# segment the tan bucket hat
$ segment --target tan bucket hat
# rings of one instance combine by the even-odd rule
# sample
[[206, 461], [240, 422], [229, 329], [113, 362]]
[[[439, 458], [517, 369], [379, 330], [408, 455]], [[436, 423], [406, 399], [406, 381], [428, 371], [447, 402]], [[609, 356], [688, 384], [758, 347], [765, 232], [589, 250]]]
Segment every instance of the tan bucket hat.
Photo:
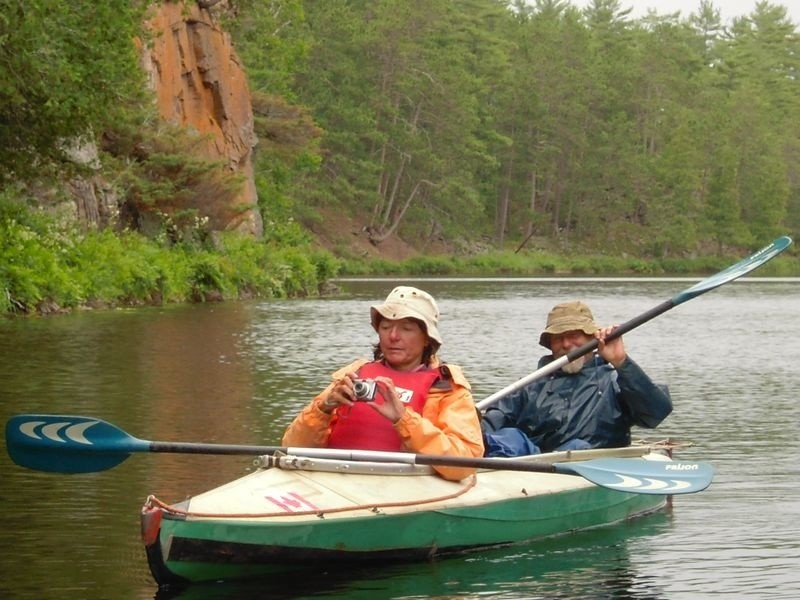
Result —
[[600, 329], [595, 322], [591, 311], [585, 303], [576, 300], [555, 305], [548, 315], [546, 327], [540, 336], [539, 343], [546, 348], [550, 349], [550, 335], [559, 334], [571, 331], [582, 331], [588, 335], [592, 335]]
[[438, 307], [433, 297], [426, 292], [417, 288], [408, 286], [398, 286], [393, 289], [387, 297], [384, 303], [380, 305], [374, 305], [370, 307], [372, 327], [377, 331], [381, 317], [388, 319], [395, 320], [406, 318], [413, 318], [423, 323], [428, 336], [440, 345], [443, 343], [437, 327], [439, 312]]

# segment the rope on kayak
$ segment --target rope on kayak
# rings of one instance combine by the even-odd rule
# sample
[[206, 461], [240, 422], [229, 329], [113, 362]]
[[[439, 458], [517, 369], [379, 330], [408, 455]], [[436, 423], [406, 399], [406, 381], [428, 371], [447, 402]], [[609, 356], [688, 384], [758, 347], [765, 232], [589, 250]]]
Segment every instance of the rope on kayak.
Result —
[[669, 458], [673, 458], [673, 451], [691, 447], [695, 444], [690, 441], [675, 440], [671, 438], [666, 438], [664, 439], [655, 441], [639, 440], [632, 442], [632, 445], [639, 445], [662, 450]]
[[259, 518], [286, 517], [315, 515], [322, 519], [327, 514], [363, 510], [369, 510], [375, 513], [379, 513], [381, 509], [426, 504], [457, 498], [476, 486], [477, 478], [474, 474], [469, 477], [461, 488], [453, 493], [419, 500], [414, 500], [356, 505], [352, 506], [291, 512], [251, 513], [220, 513], [200, 512], [185, 510], [163, 502], [151, 494], [145, 501], [145, 509], [159, 508], [170, 513], [187, 517], [218, 518]]

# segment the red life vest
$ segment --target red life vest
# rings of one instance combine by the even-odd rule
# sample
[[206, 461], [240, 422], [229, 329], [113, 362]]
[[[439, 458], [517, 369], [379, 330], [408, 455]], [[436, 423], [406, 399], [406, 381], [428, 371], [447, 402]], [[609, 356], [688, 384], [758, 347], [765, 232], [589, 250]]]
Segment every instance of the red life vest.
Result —
[[[388, 419], [363, 402], [355, 402], [353, 406], [337, 408], [327, 446], [331, 448], [389, 451], [402, 451], [402, 440]], [[425, 369], [407, 372], [394, 370], [380, 362], [371, 362], [362, 366], [358, 372], [359, 377], [372, 379], [378, 376], [386, 376], [392, 380], [403, 403], [417, 412], [421, 413], [431, 386], [440, 376], [440, 369]], [[374, 401], [384, 402], [382, 396]]]

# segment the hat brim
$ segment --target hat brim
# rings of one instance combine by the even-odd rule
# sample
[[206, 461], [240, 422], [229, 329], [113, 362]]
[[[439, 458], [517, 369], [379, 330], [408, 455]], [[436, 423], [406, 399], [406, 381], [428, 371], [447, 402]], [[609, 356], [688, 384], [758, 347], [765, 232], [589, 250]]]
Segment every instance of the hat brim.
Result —
[[435, 323], [430, 322], [422, 313], [414, 310], [405, 304], [395, 303], [389, 303], [379, 305], [375, 305], [370, 308], [372, 326], [377, 331], [381, 318], [393, 320], [397, 320], [405, 318], [412, 318], [420, 322], [423, 326], [428, 336], [440, 345], [444, 344], [443, 343], [441, 336]]

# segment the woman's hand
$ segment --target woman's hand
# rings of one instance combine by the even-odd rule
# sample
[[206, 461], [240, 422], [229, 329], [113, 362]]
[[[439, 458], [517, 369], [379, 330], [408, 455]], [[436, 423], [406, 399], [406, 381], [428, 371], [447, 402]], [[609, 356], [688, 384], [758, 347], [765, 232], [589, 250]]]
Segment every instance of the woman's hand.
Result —
[[[397, 422], [405, 412], [405, 405], [401, 400], [391, 379], [384, 376], [374, 378], [377, 383], [377, 391], [383, 400], [382, 402], [373, 400], [366, 403], [380, 414], [388, 419], [393, 423]], [[357, 401], [353, 382], [358, 378], [356, 373], [349, 373], [335, 383], [325, 399], [318, 405], [320, 409], [327, 414], [331, 414], [339, 406], [351, 406]]]
[[377, 402], [373, 401], [368, 403], [372, 408], [395, 424], [405, 413], [405, 405], [401, 400], [391, 379], [384, 376], [374, 378], [378, 385], [378, 391], [383, 399], [383, 402]]
[[357, 373], [350, 373], [335, 382], [325, 399], [318, 404], [319, 408], [327, 414], [331, 414], [339, 405], [347, 406], [351, 406], [356, 399], [353, 380], [357, 378]]

